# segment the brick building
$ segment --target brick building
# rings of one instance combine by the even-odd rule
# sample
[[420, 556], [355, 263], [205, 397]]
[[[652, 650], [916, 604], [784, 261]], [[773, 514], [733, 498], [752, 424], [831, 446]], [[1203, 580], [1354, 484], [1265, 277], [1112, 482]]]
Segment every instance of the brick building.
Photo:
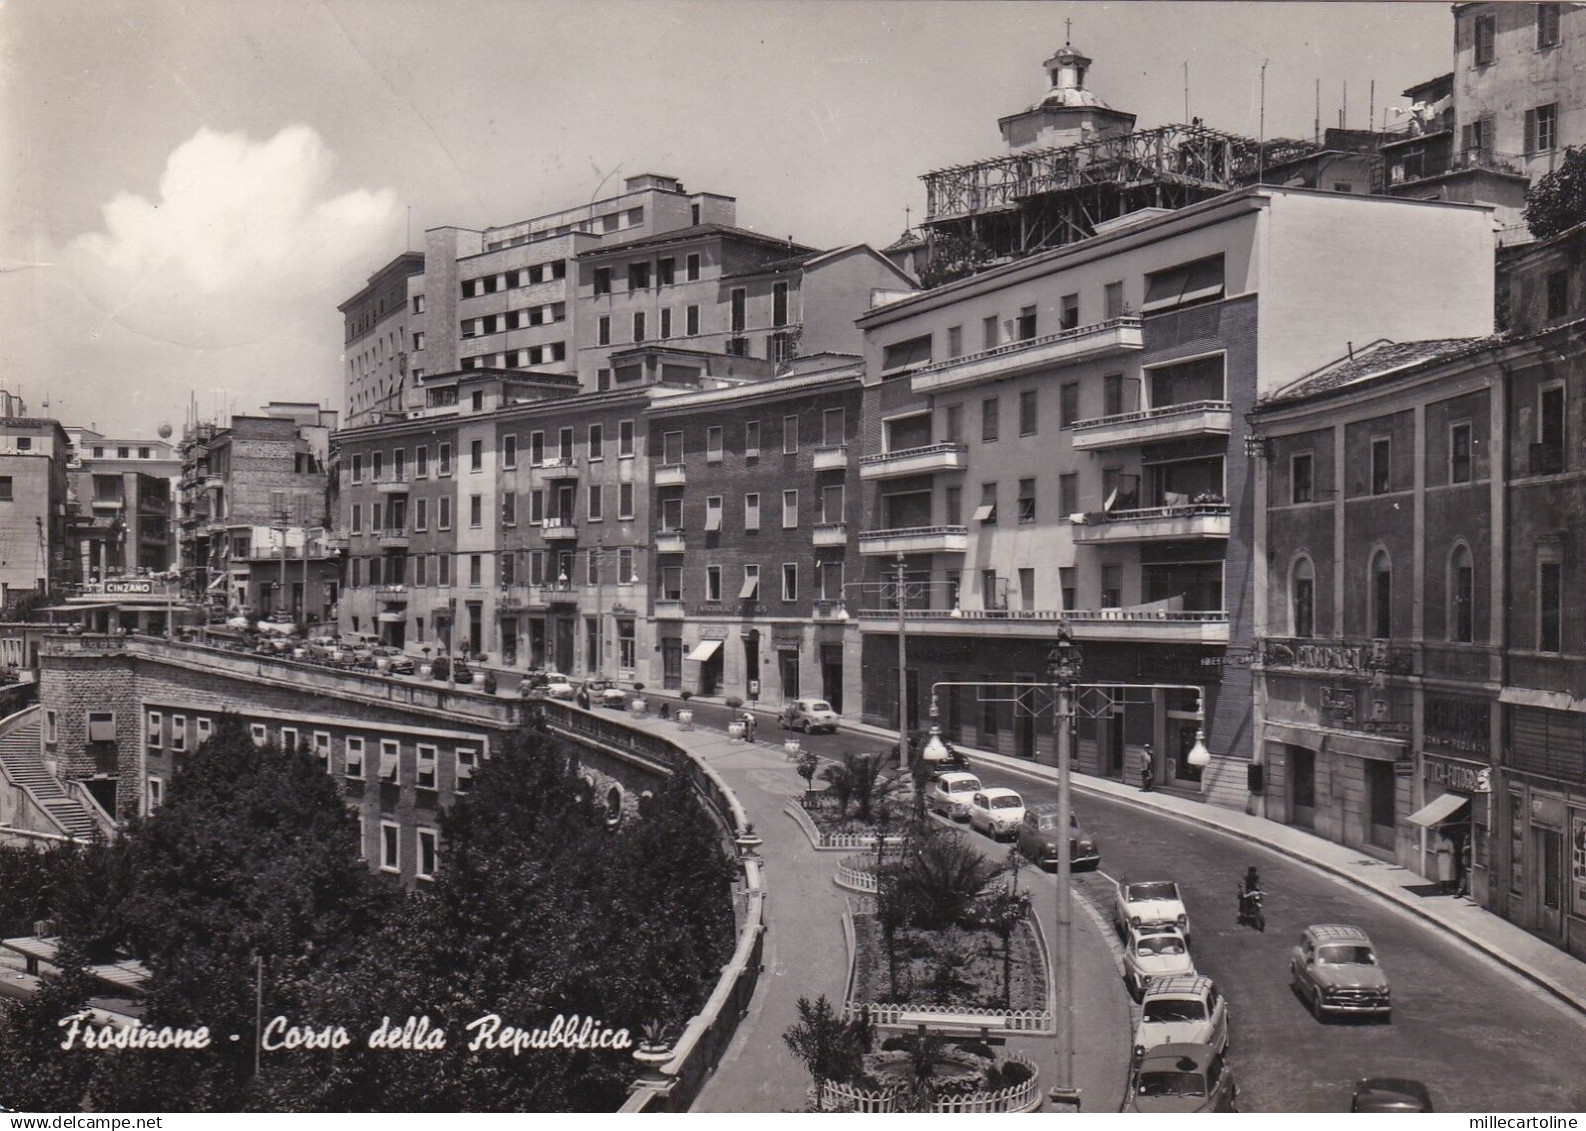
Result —
[[915, 281], [867, 244], [822, 251], [720, 223], [705, 223], [593, 248], [579, 255], [577, 266], [577, 365], [584, 387], [619, 387], [641, 379], [631, 364], [617, 364], [612, 355], [653, 342], [665, 348], [766, 359], [774, 365], [816, 352], [858, 354], [861, 339], [852, 319], [875, 302], [877, 293], [911, 291]]
[[859, 675], [844, 612], [844, 582], [857, 576], [857, 460], [861, 399], [860, 368], [849, 364], [826, 370], [721, 389], [677, 393], [656, 399], [649, 410], [653, 526], [652, 605], [662, 687], [776, 703], [806, 695], [824, 698], [843, 711], [846, 683], [857, 688]]
[[0, 389], [0, 608], [28, 593], [42, 594], [63, 588], [72, 580], [72, 565], [67, 550], [69, 440], [58, 421], [27, 416], [25, 405], [15, 396]]
[[[1261, 393], [1293, 380], [1355, 343], [1390, 334], [1420, 337], [1490, 331], [1492, 232], [1484, 209], [1258, 186], [1172, 212], [1148, 211], [1071, 245], [875, 309], [859, 320], [866, 340], [861, 551], [874, 592], [901, 551], [920, 595], [908, 612], [907, 722], [922, 726], [932, 684], [960, 679], [1041, 683], [1056, 622], [1065, 618], [1085, 647], [1085, 681], [1201, 687], [1113, 694], [1112, 714], [1079, 722], [1078, 764], [1089, 773], [1133, 776], [1149, 743], [1158, 779], [1230, 805], [1244, 805], [1252, 745], [1248, 661], [1257, 631], [1251, 589], [1256, 539], [1256, 502], [1237, 422]], [[972, 745], [1051, 760], [1050, 721], [963, 692], [941, 702], [943, 730]], [[873, 601], [860, 611], [867, 720], [890, 725], [897, 714], [896, 612]], [[1200, 782], [1182, 758], [1202, 726], [1214, 760]]]
[[[182, 445], [183, 465], [179, 499], [183, 560], [193, 564], [188, 578], [190, 591], [222, 608], [247, 607], [253, 614], [287, 613], [296, 621], [333, 619], [340, 574], [330, 547], [327, 508], [329, 442], [338, 414], [307, 404], [271, 403], [258, 416], [234, 416], [226, 426], [190, 425]], [[280, 568], [283, 559], [307, 570], [306, 579], [287, 573], [284, 588]]]

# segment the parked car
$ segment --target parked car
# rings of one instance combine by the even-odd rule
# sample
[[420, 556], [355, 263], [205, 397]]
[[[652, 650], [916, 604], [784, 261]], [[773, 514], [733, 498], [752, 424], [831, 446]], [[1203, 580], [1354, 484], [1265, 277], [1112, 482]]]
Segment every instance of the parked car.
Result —
[[1136, 1026], [1133, 1043], [1136, 1050], [1149, 1050], [1158, 1046], [1185, 1043], [1209, 1045], [1219, 1052], [1225, 1052], [1229, 1041], [1227, 1003], [1210, 978], [1193, 972], [1152, 979], [1141, 994], [1141, 1017]]
[[797, 729], [807, 734], [817, 731], [837, 733], [839, 717], [827, 701], [820, 699], [797, 699], [788, 702], [779, 714], [778, 723], [781, 729]]
[[[1051, 802], [1027, 807], [1018, 834], [1018, 846], [1023, 855], [1041, 867], [1055, 869], [1058, 865], [1060, 846], [1057, 806]], [[1077, 869], [1094, 869], [1099, 867], [1101, 857], [1096, 840], [1084, 833], [1072, 811], [1069, 820], [1069, 831], [1071, 867]]]
[[570, 678], [560, 673], [552, 671], [545, 673], [545, 682], [542, 687], [543, 694], [552, 699], [571, 700], [576, 697], [576, 690]]
[[389, 650], [378, 658], [383, 671], [389, 674], [398, 675], [413, 675], [417, 667], [412, 657], [395, 650]]
[[1427, 1087], [1421, 1082], [1409, 1079], [1384, 1077], [1363, 1079], [1358, 1085], [1351, 1101], [1350, 1112], [1391, 1113], [1429, 1113], [1435, 1110]]
[[1132, 995], [1141, 998], [1152, 979], [1194, 974], [1195, 970], [1187, 942], [1176, 928], [1153, 927], [1129, 930], [1123, 955], [1125, 981]]
[[589, 679], [584, 681], [582, 689], [587, 696], [591, 706], [603, 706], [621, 709], [625, 706], [628, 698], [625, 692], [615, 686], [611, 681], [603, 679]]
[[1190, 937], [1189, 919], [1177, 885], [1171, 881], [1153, 881], [1132, 883], [1126, 881], [1118, 884], [1113, 913], [1114, 926], [1122, 936], [1127, 929], [1153, 925], [1176, 926], [1188, 941]]
[[1223, 1052], [1207, 1044], [1174, 1043], [1161, 1045], [1136, 1056], [1130, 1073], [1124, 1110], [1128, 1112], [1149, 1112], [1169, 1114], [1200, 1112], [1235, 1112], [1238, 1090], [1232, 1068], [1227, 1065]]
[[956, 821], [968, 820], [970, 802], [974, 794], [981, 791], [983, 785], [974, 774], [956, 771], [937, 774], [926, 795], [927, 806], [933, 811], [947, 816]]
[[1360, 928], [1339, 923], [1307, 926], [1291, 954], [1291, 984], [1319, 1020], [1332, 1013], [1370, 1015], [1391, 1020], [1391, 994], [1388, 981], [1369, 936]]
[[982, 790], [973, 794], [969, 805], [968, 816], [970, 826], [997, 840], [1016, 835], [1024, 816], [1024, 806], [1021, 796], [1012, 789], [997, 787]]

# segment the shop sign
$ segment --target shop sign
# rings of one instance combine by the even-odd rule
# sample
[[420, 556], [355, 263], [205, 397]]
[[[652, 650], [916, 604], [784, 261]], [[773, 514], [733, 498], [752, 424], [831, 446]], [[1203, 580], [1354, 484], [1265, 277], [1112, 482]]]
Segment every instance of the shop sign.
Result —
[[1356, 706], [1356, 694], [1354, 690], [1330, 687], [1324, 687], [1322, 690], [1321, 705], [1323, 713], [1333, 722], [1354, 722]]
[[1565, 822], [1565, 807], [1563, 799], [1533, 793], [1530, 798], [1530, 815], [1532, 823], [1563, 829]]
[[1222, 655], [1205, 656], [1200, 659], [1199, 664], [1204, 667], [1248, 667], [1255, 661], [1256, 655], [1254, 649], [1243, 647], [1228, 647]]
[[1387, 641], [1376, 640], [1366, 644], [1340, 644], [1291, 639], [1268, 639], [1263, 642], [1262, 661], [1264, 665], [1322, 672], [1342, 672], [1363, 675], [1376, 670], [1399, 672], [1407, 670], [1407, 657], [1394, 655]]
[[1427, 757], [1425, 761], [1427, 783], [1440, 785], [1453, 790], [1469, 793], [1490, 793], [1490, 768], [1449, 761]]
[[1425, 743], [1449, 750], [1486, 756], [1490, 756], [1490, 703], [1482, 699], [1429, 696], [1425, 699], [1423, 715], [1423, 730]]

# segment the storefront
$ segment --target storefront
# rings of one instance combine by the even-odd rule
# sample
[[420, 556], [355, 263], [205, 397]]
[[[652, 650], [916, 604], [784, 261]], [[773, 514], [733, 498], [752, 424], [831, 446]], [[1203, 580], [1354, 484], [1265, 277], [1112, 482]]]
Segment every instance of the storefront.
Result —
[[1564, 695], [1504, 688], [1507, 717], [1507, 760], [1494, 796], [1500, 822], [1504, 886], [1501, 904], [1505, 917], [1578, 956], [1586, 959], [1586, 713], [1535, 705], [1540, 702], [1578, 706]]
[[1491, 702], [1475, 694], [1458, 696], [1428, 692], [1422, 702], [1422, 739], [1418, 809], [1408, 818], [1416, 837], [1414, 870], [1421, 875], [1471, 895], [1479, 905], [1490, 905], [1490, 854], [1492, 819], [1491, 784]]

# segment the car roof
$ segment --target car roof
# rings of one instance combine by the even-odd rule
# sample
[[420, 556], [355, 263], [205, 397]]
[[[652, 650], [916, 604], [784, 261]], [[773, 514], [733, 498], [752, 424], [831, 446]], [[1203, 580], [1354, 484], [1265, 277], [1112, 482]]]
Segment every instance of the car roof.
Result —
[[1177, 885], [1175, 881], [1167, 880], [1126, 880], [1120, 885], [1126, 897], [1129, 889], [1140, 886], [1160, 884], [1167, 884], [1172, 885], [1175, 891], [1178, 891]]
[[1151, 979], [1146, 991], [1145, 997], [1174, 996], [1204, 996], [1212, 990], [1214, 983], [1210, 977], [1199, 974], [1177, 974]]
[[[1165, 1068], [1186, 1071], [1204, 1071], [1217, 1055], [1216, 1047], [1208, 1043], [1175, 1042], [1155, 1046], [1145, 1052], [1139, 1063], [1140, 1070], [1161, 1070]], [[1189, 1061], [1188, 1066], [1182, 1065], [1180, 1061]]]
[[1128, 931], [1132, 941], [1149, 936], [1171, 935], [1183, 941], [1182, 931], [1176, 926], [1160, 924], [1137, 927], [1129, 926]]
[[1370, 943], [1369, 937], [1363, 929], [1351, 925], [1341, 924], [1321, 924], [1307, 927], [1305, 932], [1316, 944], [1337, 943]]
[[990, 787], [982, 790], [981, 793], [989, 799], [997, 797], [1010, 796], [1018, 798], [1019, 794], [1015, 790], [1004, 787]]
[[971, 780], [978, 781], [979, 779], [977, 775], [971, 772], [961, 771], [943, 771], [936, 776], [939, 781], [952, 781]]
[[1388, 1077], [1374, 1077], [1361, 1080], [1357, 1088], [1357, 1098], [1363, 1094], [1372, 1093], [1390, 1094], [1400, 1096], [1410, 1096], [1429, 1101], [1430, 1097], [1427, 1087], [1422, 1082], [1406, 1078]]

